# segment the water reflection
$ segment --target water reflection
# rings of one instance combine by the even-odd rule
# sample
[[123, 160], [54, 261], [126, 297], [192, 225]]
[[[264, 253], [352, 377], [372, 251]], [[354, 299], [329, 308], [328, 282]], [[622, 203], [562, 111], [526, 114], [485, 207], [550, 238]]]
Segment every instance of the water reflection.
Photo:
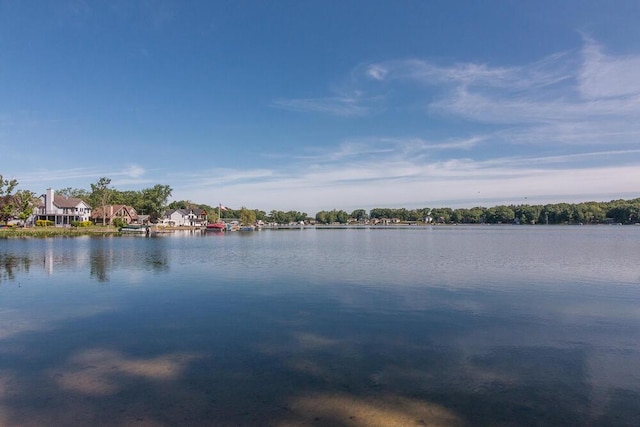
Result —
[[[157, 239], [103, 239], [72, 242], [55, 249], [52, 273], [43, 271], [32, 261], [47, 253], [47, 245], [34, 243], [23, 248], [0, 246], [1, 254], [33, 255], [28, 270], [13, 269], [13, 280], [28, 279], [30, 285], [22, 288], [0, 287], [0, 309], [9, 325], [35, 318], [28, 326], [0, 336], [0, 425], [301, 425], [634, 425], [640, 417], [640, 294], [635, 256], [629, 253], [640, 240], [616, 235], [616, 249], [604, 236], [554, 236], [561, 228], [544, 235], [513, 234], [475, 229], [408, 233], [336, 232], [256, 233], [252, 236], [212, 238], [198, 236]], [[86, 286], [87, 270], [94, 281], [107, 280], [110, 286]], [[571, 245], [562, 239], [580, 243], [581, 254], [566, 251]], [[88, 254], [79, 264], [68, 262], [74, 253]]]
[[0, 284], [4, 281], [11, 281], [15, 280], [17, 274], [24, 273], [28, 274], [32, 263], [32, 259], [26, 256], [10, 254], [11, 253], [0, 253]]
[[108, 265], [112, 257], [108, 252], [101, 248], [96, 248], [91, 252], [90, 257], [90, 276], [95, 277], [97, 281], [101, 282], [105, 282], [109, 281], [108, 270]]
[[[70, 271], [88, 271], [91, 278], [99, 282], [110, 282], [110, 272], [126, 270], [131, 272], [140, 271], [148, 271], [165, 274], [169, 272], [170, 265], [166, 246], [161, 244], [153, 245], [141, 244], [140, 239], [132, 239], [128, 242], [122, 242], [128, 239], [78, 237], [73, 239], [39, 239], [30, 241], [2, 242], [4, 247], [0, 255], [0, 281], [16, 281], [19, 275], [40, 272], [50, 276], [57, 274], [64, 274]], [[13, 252], [17, 246], [24, 253], [18, 254]]]

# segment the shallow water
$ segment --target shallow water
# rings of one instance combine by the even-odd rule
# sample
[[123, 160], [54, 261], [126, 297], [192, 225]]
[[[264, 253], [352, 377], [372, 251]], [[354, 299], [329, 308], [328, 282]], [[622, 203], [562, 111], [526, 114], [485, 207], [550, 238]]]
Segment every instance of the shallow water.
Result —
[[640, 248], [640, 227], [520, 227], [514, 226], [436, 227], [393, 229], [285, 230], [217, 235], [188, 232], [152, 237], [21, 239], [0, 240], [0, 425], [275, 425], [636, 425], [640, 415], [640, 268], [637, 255]]

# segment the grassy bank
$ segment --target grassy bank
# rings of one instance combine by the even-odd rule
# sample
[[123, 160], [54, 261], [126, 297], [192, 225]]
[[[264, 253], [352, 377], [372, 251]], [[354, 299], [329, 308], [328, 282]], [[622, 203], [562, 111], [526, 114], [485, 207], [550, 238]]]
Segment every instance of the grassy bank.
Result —
[[94, 226], [90, 227], [67, 228], [57, 227], [32, 227], [24, 228], [18, 227], [0, 228], [0, 238], [20, 238], [35, 237], [39, 238], [58, 237], [65, 237], [84, 236], [88, 235], [92, 236], [111, 235], [118, 234], [118, 228], [111, 226]]

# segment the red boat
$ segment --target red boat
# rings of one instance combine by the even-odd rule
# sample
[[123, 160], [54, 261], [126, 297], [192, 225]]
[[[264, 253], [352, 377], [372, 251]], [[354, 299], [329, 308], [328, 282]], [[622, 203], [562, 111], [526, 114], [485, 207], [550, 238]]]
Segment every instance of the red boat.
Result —
[[223, 205], [219, 204], [218, 211], [218, 221], [214, 223], [207, 224], [205, 229], [206, 231], [210, 231], [221, 232], [226, 231], [227, 227], [225, 223], [221, 221], [221, 211], [223, 210], [227, 211], [227, 208], [222, 206]]
[[210, 231], [221, 232], [226, 230], [226, 224], [222, 222], [217, 222], [215, 223], [207, 224], [206, 227], [206, 231]]

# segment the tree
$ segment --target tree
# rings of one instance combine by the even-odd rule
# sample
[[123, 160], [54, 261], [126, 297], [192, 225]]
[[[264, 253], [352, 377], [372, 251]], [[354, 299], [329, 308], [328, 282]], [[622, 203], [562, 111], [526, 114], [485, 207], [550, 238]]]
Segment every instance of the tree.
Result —
[[22, 222], [24, 227], [26, 226], [26, 222], [29, 217], [31, 217], [35, 208], [35, 203], [36, 199], [34, 193], [28, 190], [20, 190], [16, 192], [15, 197], [16, 212], [17, 216]]
[[106, 206], [110, 201], [113, 195], [113, 189], [109, 187], [111, 180], [110, 178], [103, 177], [98, 180], [97, 184], [91, 184], [92, 193], [91, 194], [91, 200], [96, 206], [96, 204], [102, 207], [103, 218], [102, 225], [104, 226], [106, 222]]
[[515, 215], [513, 209], [507, 206], [501, 205], [495, 208], [495, 218], [496, 222], [505, 224], [512, 223], [515, 219]]
[[346, 211], [342, 210], [340, 210], [336, 212], [336, 221], [342, 224], [344, 224], [348, 223], [349, 216]]
[[318, 223], [326, 224], [329, 222], [328, 217], [328, 213], [325, 211], [319, 211], [318, 213], [317, 211], [315, 218]]
[[[255, 209], [254, 211], [256, 215], [256, 220], [260, 220], [264, 221], [266, 218], [266, 212], [261, 210]], [[305, 215], [306, 217], [306, 214]]]
[[87, 190], [77, 188], [67, 187], [67, 188], [55, 190], [55, 193], [64, 196], [68, 198], [77, 198], [82, 200], [91, 205], [90, 201], [91, 195]]
[[434, 219], [436, 222], [443, 223], [448, 223], [451, 221], [451, 217], [454, 211], [450, 208], [436, 208], [431, 211], [431, 215]]
[[368, 217], [367, 213], [365, 209], [356, 209], [351, 213], [350, 217], [359, 222], [364, 221], [368, 219]]
[[172, 201], [172, 202], [168, 204], [167, 208], [170, 209], [183, 209], [187, 208], [188, 201], [182, 200], [180, 201]]
[[134, 207], [138, 211], [141, 207], [142, 195], [140, 191], [114, 191], [113, 203], [115, 203]]
[[158, 184], [153, 187], [142, 190], [142, 204], [141, 208], [150, 216], [151, 221], [156, 222], [166, 207], [168, 199], [172, 193], [171, 186]]
[[250, 210], [246, 207], [242, 207], [240, 211], [240, 220], [241, 224], [250, 225], [254, 224], [256, 221], [256, 215], [255, 211]]
[[16, 204], [15, 197], [12, 193], [17, 186], [18, 185], [18, 181], [14, 179], [10, 180], [3, 179], [3, 175], [0, 175], [0, 220], [6, 224], [15, 214]]

